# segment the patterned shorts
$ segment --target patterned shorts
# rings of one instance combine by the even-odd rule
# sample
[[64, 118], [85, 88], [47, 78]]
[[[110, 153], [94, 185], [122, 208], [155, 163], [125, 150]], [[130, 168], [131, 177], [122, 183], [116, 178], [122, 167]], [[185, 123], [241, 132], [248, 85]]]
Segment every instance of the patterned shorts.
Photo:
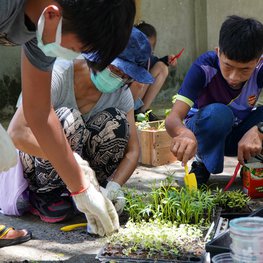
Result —
[[[56, 110], [56, 112], [72, 150], [79, 154], [90, 163], [90, 165], [94, 170], [98, 180], [101, 185], [105, 185], [105, 182], [112, 174], [119, 164], [124, 156], [129, 137], [129, 125], [125, 113], [115, 108], [109, 108], [97, 114], [85, 123], [79, 111], [63, 107]], [[29, 189], [34, 192], [42, 193], [51, 191], [55, 189], [60, 189], [65, 188], [65, 185], [49, 161], [35, 157], [20, 151], [20, 156], [24, 170], [24, 175], [29, 184]]]

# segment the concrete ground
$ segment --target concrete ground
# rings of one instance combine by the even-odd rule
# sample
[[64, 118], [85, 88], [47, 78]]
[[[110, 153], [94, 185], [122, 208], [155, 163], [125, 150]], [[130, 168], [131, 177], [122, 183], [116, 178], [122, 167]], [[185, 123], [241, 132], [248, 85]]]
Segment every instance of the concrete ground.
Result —
[[[28, 214], [21, 217], [11, 217], [0, 214], [0, 223], [12, 226], [18, 229], [25, 228], [33, 232], [33, 239], [22, 244], [8, 247], [0, 248], [0, 262], [61, 262], [94, 263], [99, 261], [95, 259], [97, 253], [106, 242], [104, 238], [94, 238], [87, 235], [85, 227], [69, 232], [62, 232], [60, 228], [66, 225], [76, 223], [85, 222], [84, 218], [79, 216], [68, 222], [56, 224], [50, 224], [42, 222], [38, 217]], [[144, 191], [149, 190], [154, 181], [159, 182], [167, 177], [167, 175], [171, 175], [181, 183], [183, 182], [184, 170], [178, 162], [172, 164], [156, 167], [139, 166], [127, 183], [127, 186]], [[225, 163], [225, 169], [221, 175], [211, 175], [210, 184], [218, 185], [222, 187], [226, 185], [234, 171], [237, 161], [233, 158], [226, 158]], [[242, 188], [241, 180], [238, 176], [232, 187], [237, 188]], [[259, 205], [256, 199], [252, 204], [256, 209]]]

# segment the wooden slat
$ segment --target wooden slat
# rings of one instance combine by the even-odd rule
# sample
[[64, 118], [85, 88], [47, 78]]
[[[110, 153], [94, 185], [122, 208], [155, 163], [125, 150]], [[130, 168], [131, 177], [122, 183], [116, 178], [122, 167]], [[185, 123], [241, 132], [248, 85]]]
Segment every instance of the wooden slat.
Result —
[[145, 165], [149, 165], [156, 166], [167, 164], [176, 161], [176, 159], [172, 153], [170, 152], [170, 148], [171, 138], [166, 131], [167, 130], [137, 130], [140, 146], [140, 152], [141, 150], [140, 158], [139, 162]]
[[168, 148], [160, 148], [155, 150], [155, 157], [152, 161], [152, 165], [155, 166], [157, 166], [172, 163], [176, 161], [176, 157], [171, 153], [170, 148], [170, 147]]

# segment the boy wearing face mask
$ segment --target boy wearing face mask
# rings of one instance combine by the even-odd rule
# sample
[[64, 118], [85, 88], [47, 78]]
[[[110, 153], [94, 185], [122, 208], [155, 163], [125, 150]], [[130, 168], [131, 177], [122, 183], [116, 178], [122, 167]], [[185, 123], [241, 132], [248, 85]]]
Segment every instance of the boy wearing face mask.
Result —
[[[114, 203], [116, 211], [120, 214], [124, 207], [125, 201], [121, 187], [128, 179], [136, 168], [139, 155], [139, 146], [134, 119], [133, 100], [129, 87], [140, 83], [151, 84], [154, 79], [145, 68], [151, 53], [150, 45], [145, 35], [134, 28], [126, 49], [104, 70], [100, 72], [95, 72], [87, 67], [85, 60], [76, 60], [75, 62], [59, 60], [55, 63], [52, 76], [52, 102], [73, 151], [82, 156], [84, 160], [88, 161], [89, 165], [95, 172], [99, 185], [105, 188], [104, 192], [110, 200]], [[19, 107], [9, 127], [9, 131], [16, 145], [20, 145], [23, 150], [20, 154], [24, 169], [24, 174], [28, 182], [30, 191], [30, 201], [34, 211], [44, 222], [58, 222], [74, 215], [72, 203], [69, 197], [64, 195], [67, 191], [64, 184], [58, 177], [53, 167], [45, 160], [45, 156], [26, 124], [21, 106]], [[83, 54], [85, 58], [92, 60], [92, 54]], [[62, 204], [62, 209], [55, 206], [58, 203]], [[86, 162], [80, 159], [81, 164]], [[40, 180], [44, 177], [48, 180]], [[36, 159], [34, 156], [42, 157]], [[145, 61], [145, 67], [142, 66]]]
[[[70, 147], [61, 128], [59, 121], [52, 107], [50, 98], [51, 76], [52, 66], [56, 57], [63, 57], [67, 59], [72, 59], [82, 52], [87, 50], [96, 53], [100, 58], [99, 63], [90, 65], [98, 70], [104, 69], [125, 47], [129, 38], [135, 14], [135, 5], [134, 0], [111, 1], [83, 0], [72, 1], [62, 0], [47, 1], [43, 0], [38, 1], [32, 0], [2, 0], [0, 6], [0, 44], [7, 46], [22, 45], [22, 62], [21, 66], [22, 76], [23, 110], [28, 124], [40, 145], [46, 157], [56, 169], [60, 177], [71, 192], [80, 193], [82, 198], [79, 198], [83, 212], [88, 213], [92, 219], [103, 225], [106, 233], [110, 233], [116, 229], [113, 222], [114, 218], [109, 215], [102, 194], [95, 190], [77, 163]], [[0, 170], [6, 170], [15, 164], [15, 153], [12, 144], [4, 130], [0, 126]], [[7, 235], [1, 235], [0, 240], [7, 238]], [[6, 158], [12, 160], [5, 163]], [[97, 205], [95, 200], [101, 200]]]
[[172, 111], [166, 120], [166, 127], [168, 132], [173, 139], [171, 149], [175, 156], [185, 165], [192, 157], [196, 157], [192, 165], [191, 172], [195, 173], [198, 185], [207, 184], [211, 173], [217, 174], [223, 172], [224, 162], [224, 156], [237, 156], [238, 161], [243, 165], [246, 160], [261, 153], [263, 137], [263, 106], [256, 107], [256, 103], [262, 90], [263, 84], [263, 63], [262, 59], [263, 45], [263, 24], [253, 18], [244, 18], [234, 15], [227, 18], [221, 26], [219, 37], [219, 47], [214, 51], [209, 51], [200, 56], [192, 65], [184, 80], [176, 98]]

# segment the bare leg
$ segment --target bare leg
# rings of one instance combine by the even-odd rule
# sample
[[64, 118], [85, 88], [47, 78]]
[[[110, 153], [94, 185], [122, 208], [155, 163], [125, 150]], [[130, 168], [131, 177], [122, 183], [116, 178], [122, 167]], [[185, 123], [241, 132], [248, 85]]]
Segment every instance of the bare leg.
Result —
[[134, 101], [135, 101], [139, 98], [142, 98], [144, 95], [148, 86], [148, 85], [134, 81], [131, 85], [130, 88], [131, 92], [133, 96]]
[[157, 62], [152, 68], [150, 71], [150, 72], [153, 76], [155, 78], [155, 82], [153, 84], [149, 85], [143, 97], [143, 95], [142, 94], [142, 99], [144, 103], [144, 104], [141, 109], [141, 112], [145, 112], [148, 108], [149, 109], [153, 101], [159, 92], [163, 85], [169, 73], [168, 68], [163, 62]]

